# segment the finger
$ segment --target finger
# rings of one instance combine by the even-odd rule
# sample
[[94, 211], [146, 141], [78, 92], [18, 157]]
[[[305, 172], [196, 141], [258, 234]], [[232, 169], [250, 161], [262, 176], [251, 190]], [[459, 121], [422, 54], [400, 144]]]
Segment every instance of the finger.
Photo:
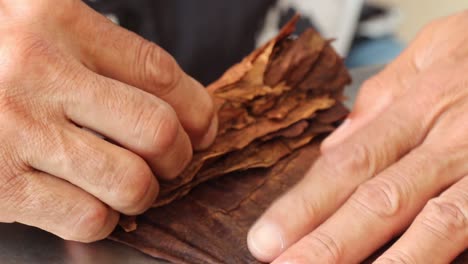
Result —
[[443, 193], [441, 196], [430, 201], [403, 236], [385, 253], [375, 263], [449, 263], [468, 248], [468, 177], [464, 177], [463, 179]]
[[83, 73], [86, 83], [82, 83], [83, 87], [71, 89], [64, 103], [64, 108], [66, 116], [75, 123], [95, 131], [116, 142], [144, 158], [155, 172], [157, 177], [165, 179], [172, 179], [179, 175], [192, 158], [192, 148], [189, 138], [180, 124], [176, 115], [171, 107], [161, 100], [149, 94], [113, 80], [98, 76], [93, 73]]
[[[399, 161], [372, 179], [360, 186], [350, 198], [331, 218], [291, 247], [279, 257], [278, 262], [285, 261], [298, 258], [319, 263], [359, 263], [378, 249], [393, 237], [401, 233], [410, 223], [430, 198], [434, 197], [445, 188], [458, 180], [463, 174], [467, 166], [463, 166], [464, 159], [455, 157], [448, 152], [442, 153], [437, 149], [423, 145], [414, 150]], [[445, 159], [439, 159], [442, 155]], [[364, 237], [366, 242], [362, 243]]]
[[113, 230], [117, 224], [119, 217], [118, 213], [109, 208], [91, 195], [64, 181], [47, 174], [38, 172], [30, 172], [23, 175], [16, 176], [14, 180], [10, 181], [8, 188], [2, 188], [3, 192], [0, 195], [2, 214], [12, 215], [15, 222], [37, 227], [52, 233], [65, 239], [83, 242], [90, 242], [100, 240], [106, 238]]
[[[432, 121], [429, 115], [418, 108], [414, 108], [414, 102], [405, 97], [391, 105], [391, 107], [357, 133], [353, 134], [338, 147], [323, 150], [323, 155], [314, 165], [305, 178], [291, 190], [272, 205], [249, 232], [248, 243], [251, 252], [259, 259], [266, 262], [271, 261], [287, 248], [311, 231], [338, 209], [361, 183], [378, 173], [415, 147], [423, 140]], [[407, 113], [403, 120], [400, 113]], [[421, 103], [427, 103], [422, 98]]]
[[134, 86], [153, 94], [167, 102], [174, 108], [184, 128], [187, 132], [196, 148], [206, 148], [213, 142], [217, 131], [217, 124], [215, 120], [215, 112], [212, 99], [202, 86], [202, 85], [184, 73], [171, 56], [161, 48], [129, 31], [117, 26], [104, 17], [86, 7], [77, 10], [81, 19], [77, 19], [76, 23], [68, 26], [67, 30], [72, 34], [72, 39], [78, 43], [81, 54], [81, 60], [87, 65], [98, 73]]
[[[61, 178], [71, 183], [96, 197], [116, 210], [129, 215], [139, 214], [149, 208], [156, 198], [159, 186], [154, 176], [145, 161], [131, 152], [107, 142], [100, 138], [71, 124], [62, 126], [50, 125], [46, 132], [39, 131], [36, 146], [29, 145], [28, 156], [24, 158], [33, 168]], [[44, 155], [43, 149], [48, 149], [48, 154]]]

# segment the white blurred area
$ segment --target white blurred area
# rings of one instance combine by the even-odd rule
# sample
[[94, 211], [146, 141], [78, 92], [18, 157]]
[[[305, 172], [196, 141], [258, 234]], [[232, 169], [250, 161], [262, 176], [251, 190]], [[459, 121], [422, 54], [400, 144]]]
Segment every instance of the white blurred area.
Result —
[[464, 10], [468, 10], [468, 0], [447, 0], [443, 1], [439, 0], [368, 0], [369, 3], [377, 3], [386, 5], [390, 5], [399, 9], [402, 15], [402, 18], [396, 33], [399, 39], [406, 43], [412, 40], [424, 25], [437, 18], [445, 16]]
[[257, 42], [260, 45], [273, 37], [277, 34], [278, 30], [274, 25], [278, 25], [281, 12], [285, 12], [291, 8], [298, 11], [301, 15], [310, 17], [321, 33], [326, 37], [336, 39], [333, 43], [336, 50], [343, 56], [347, 54], [351, 45], [361, 10], [364, 0], [279, 0], [276, 6], [272, 7], [267, 14], [266, 22], [266, 26], [258, 37]]

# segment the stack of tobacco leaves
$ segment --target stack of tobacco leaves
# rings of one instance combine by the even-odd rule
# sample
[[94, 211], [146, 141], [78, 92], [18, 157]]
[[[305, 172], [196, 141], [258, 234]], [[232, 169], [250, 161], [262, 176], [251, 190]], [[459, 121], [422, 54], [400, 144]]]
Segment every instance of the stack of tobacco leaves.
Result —
[[151, 209], [137, 218], [126, 218], [120, 223], [124, 230], [116, 230], [111, 238], [134, 247], [150, 255], [178, 263], [256, 263], [247, 250], [245, 240], [248, 229], [273, 200], [302, 177], [318, 155], [318, 137], [332, 131], [348, 112], [341, 103], [343, 89], [351, 80], [342, 60], [333, 50], [329, 42], [311, 28], [296, 38], [291, 36], [295, 29], [296, 17], [285, 26], [277, 37], [252, 53], [241, 62], [230, 69], [217, 81], [208, 87], [218, 109], [219, 123], [219, 133], [213, 145], [206, 151], [195, 153], [192, 162], [176, 181], [161, 183], [160, 196]]
[[[325, 40], [313, 29], [309, 29], [297, 38], [288, 38], [294, 30], [295, 19], [283, 29], [278, 37], [254, 52], [243, 61], [226, 72], [224, 76], [208, 88], [215, 99], [219, 118], [219, 133], [214, 143], [208, 150], [194, 154], [192, 162], [177, 180], [162, 184], [160, 196], [153, 207], [165, 205], [185, 195], [197, 185], [208, 180], [233, 172], [256, 168], [265, 168], [273, 166], [281, 159], [307, 144], [317, 135], [333, 130], [333, 123], [348, 113], [340, 103], [342, 88], [351, 81], [340, 57], [334, 52], [329, 42]], [[324, 121], [316, 118], [319, 113], [334, 107], [337, 117]]]

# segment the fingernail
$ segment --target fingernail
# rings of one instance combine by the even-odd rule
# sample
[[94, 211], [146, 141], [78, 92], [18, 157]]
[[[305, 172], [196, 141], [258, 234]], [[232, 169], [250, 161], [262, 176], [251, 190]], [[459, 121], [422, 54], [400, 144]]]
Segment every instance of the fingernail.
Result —
[[274, 224], [266, 222], [268, 223], [256, 224], [249, 233], [247, 241], [250, 252], [259, 260], [265, 262], [270, 262], [280, 255], [284, 249], [285, 245], [283, 237], [281, 232], [278, 226]]
[[216, 137], [218, 129], [218, 118], [216, 114], [213, 119], [207, 132], [201, 141], [197, 149], [200, 150], [206, 149], [207, 148], [212, 145]]
[[348, 118], [328, 137], [323, 141], [322, 146], [324, 149], [332, 148], [342, 142], [348, 137], [349, 133], [349, 129], [352, 122], [352, 120]]

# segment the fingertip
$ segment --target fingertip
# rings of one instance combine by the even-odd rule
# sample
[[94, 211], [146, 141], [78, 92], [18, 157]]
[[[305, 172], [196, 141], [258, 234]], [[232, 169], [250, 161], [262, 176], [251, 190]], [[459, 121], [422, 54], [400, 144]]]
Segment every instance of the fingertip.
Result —
[[199, 144], [195, 147], [197, 151], [198, 150], [203, 150], [209, 148], [214, 142], [215, 141], [218, 130], [218, 118], [216, 114], [215, 114], [212, 120], [209, 128], [206, 133], [202, 138]]
[[184, 96], [186, 98], [181, 107], [175, 107], [180, 119], [182, 125], [189, 135], [195, 150], [204, 150], [213, 144], [218, 130], [218, 120], [216, 107], [212, 96], [198, 81], [187, 75], [187, 84], [184, 86], [188, 88]]
[[268, 221], [264, 219], [260, 219], [249, 231], [247, 238], [247, 243], [249, 250], [254, 257], [258, 260], [264, 262], [271, 262], [281, 254], [285, 249], [285, 242], [283, 234], [280, 227], [276, 224], [272, 222]]
[[149, 209], [152, 205], [156, 199], [158, 197], [160, 188], [159, 189], [159, 184], [155, 176], [151, 175], [152, 177], [146, 192], [143, 199], [133, 208], [122, 211], [122, 213], [123, 213], [130, 216], [139, 215], [143, 213]]
[[109, 208], [109, 211], [107, 219], [106, 224], [103, 229], [102, 234], [102, 236], [98, 237], [98, 240], [101, 240], [107, 238], [115, 229], [119, 222], [120, 218], [120, 213], [116, 211], [111, 208]]
[[95, 236], [86, 238], [81, 242], [88, 243], [99, 241], [105, 239], [113, 232], [116, 227], [118, 223], [120, 218], [120, 214], [116, 211], [110, 208], [108, 208], [108, 213], [106, 218], [105, 223], [102, 227], [101, 231]]
[[140, 212], [137, 213], [140, 214], [144, 212], [150, 208], [159, 195], [160, 190], [160, 186], [158, 181], [157, 181], [156, 177], [153, 177], [150, 189], [149, 188], [147, 199], [144, 204], [145, 204], [144, 209]]
[[185, 150], [183, 157], [180, 164], [181, 164], [179, 173], [178, 173], [173, 177], [170, 179], [174, 179], [180, 175], [190, 163], [192, 161], [193, 155], [193, 149], [192, 144], [190, 138], [187, 133], [184, 132], [186, 144], [188, 146]]
[[96, 203], [95, 205], [90, 206], [90, 208], [79, 220], [72, 233], [66, 235], [61, 237], [65, 239], [85, 243], [89, 243], [98, 241], [107, 238], [113, 231], [119, 222], [120, 214], [116, 211], [109, 207], [105, 205], [100, 203]]
[[165, 155], [158, 159], [151, 162], [157, 178], [167, 181], [173, 180], [181, 174], [191, 161], [193, 156], [193, 149], [192, 144], [190, 138], [186, 132], [181, 127], [178, 132], [177, 138], [169, 151], [165, 153]]

